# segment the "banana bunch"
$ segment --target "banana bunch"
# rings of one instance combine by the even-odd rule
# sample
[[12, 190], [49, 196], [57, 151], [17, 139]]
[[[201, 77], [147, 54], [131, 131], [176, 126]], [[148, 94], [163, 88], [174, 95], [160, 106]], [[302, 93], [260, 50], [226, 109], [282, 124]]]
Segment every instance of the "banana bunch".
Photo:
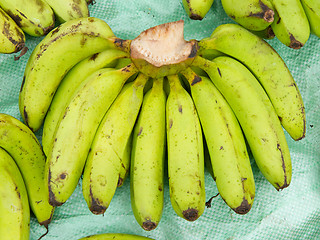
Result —
[[[300, 49], [308, 40], [311, 32], [320, 38], [320, 2], [316, 0], [245, 0], [241, 1], [229, 0], [221, 0], [222, 5], [224, 10], [229, 17], [247, 29], [266, 39], [269, 39], [275, 36], [284, 44], [289, 47], [295, 49]], [[265, 32], [270, 32], [266, 36]]]
[[[250, 162], [249, 147], [262, 175], [278, 190], [288, 187], [292, 176], [291, 158], [284, 131], [286, 130], [294, 140], [301, 140], [305, 135], [306, 127], [304, 105], [298, 88], [290, 72], [282, 59], [266, 41], [237, 24], [224, 24], [215, 29], [210, 37], [200, 40], [184, 40], [184, 24], [182, 20], [163, 24], [146, 30], [130, 41], [116, 37], [105, 21], [90, 17], [67, 21], [51, 31], [39, 44], [32, 53], [26, 67], [20, 94], [20, 112], [27, 126], [35, 132], [43, 125], [42, 146], [47, 159], [44, 172], [45, 184], [49, 203], [53, 208], [64, 204], [74, 191], [82, 175], [82, 193], [89, 209], [93, 214], [105, 214], [118, 188], [129, 178], [132, 210], [138, 224], [146, 231], [154, 230], [160, 222], [164, 203], [164, 177], [167, 169], [171, 204], [177, 216], [189, 221], [196, 221], [205, 211], [205, 159], [209, 159], [209, 167], [221, 197], [229, 207], [239, 214], [246, 214], [251, 210], [255, 196], [255, 184]], [[207, 149], [209, 158], [204, 157]]]

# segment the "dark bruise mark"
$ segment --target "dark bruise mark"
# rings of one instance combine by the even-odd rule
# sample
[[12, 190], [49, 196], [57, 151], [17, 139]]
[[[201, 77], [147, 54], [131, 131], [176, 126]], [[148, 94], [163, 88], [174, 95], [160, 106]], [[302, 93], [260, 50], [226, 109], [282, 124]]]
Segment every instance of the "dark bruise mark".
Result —
[[89, 61], [95, 61], [99, 54], [100, 53], [96, 53], [94, 54], [90, 57]]
[[[202, 16], [199, 15], [194, 13], [191, 13], [189, 17], [194, 20], [202, 20], [203, 19]], [[194, 11], [192, 9], [192, 8], [189, 8], [190, 12]]]
[[249, 16], [255, 17], [263, 19], [267, 22], [273, 22], [274, 20], [274, 11], [271, 9], [260, 0], [259, 0], [259, 4], [261, 8], [261, 11], [256, 13], [250, 13]]
[[182, 105], [179, 105], [178, 110], [182, 115], [183, 112]]
[[196, 75], [192, 81], [191, 86], [195, 85], [197, 83], [202, 81], [202, 78], [197, 75]]
[[279, 24], [281, 22], [281, 18], [280, 16], [276, 24]]
[[173, 120], [171, 118], [169, 121], [169, 128], [170, 130], [173, 124]]
[[190, 208], [186, 210], [182, 212], [182, 213], [184, 217], [187, 221], [196, 221], [194, 220], [198, 219], [199, 215], [198, 214], [198, 210], [196, 209]]
[[299, 48], [303, 47], [303, 45], [300, 41], [296, 40], [296, 39], [291, 33], [290, 35], [290, 42], [289, 47], [295, 49], [301, 49]]
[[158, 188], [159, 191], [163, 191], [163, 186], [161, 185], [159, 185]]
[[286, 168], [284, 158], [280, 144], [278, 142], [277, 147], [278, 151], [279, 150], [281, 155], [282, 167], [284, 174], [284, 182], [282, 186], [279, 185], [281, 184], [276, 183], [277, 187], [278, 185], [278, 190], [284, 189], [285, 188], [289, 186], [289, 183], [287, 181]]
[[194, 45], [193, 43], [191, 51], [188, 57], [189, 58], [194, 58], [197, 54], [198, 49], [198, 45], [197, 42], [194, 42]]
[[221, 146], [219, 150], [224, 150], [223, 146]]
[[25, 55], [28, 50], [29, 49], [25, 46], [23, 46], [19, 55], [18, 56], [14, 56], [14, 61], [16, 61], [20, 59], [23, 55]]
[[241, 178], [241, 181], [243, 182], [248, 179], [246, 178]]
[[117, 38], [115, 38], [114, 43], [116, 46], [122, 49], [124, 49], [126, 45], [125, 43], [128, 41], [123, 39]]
[[6, 22], [4, 22], [3, 25], [3, 30], [2, 32], [13, 45], [15, 45], [15, 49], [14, 52], [18, 52], [19, 51], [23, 48], [25, 44], [24, 41], [24, 37], [23, 33], [20, 32], [18, 27], [14, 28], [14, 29], [16, 33], [17, 39], [13, 38], [12, 35], [10, 23]]
[[94, 22], [96, 20], [92, 17], [91, 17], [89, 18], [88, 19], [89, 22]]
[[51, 171], [49, 170], [48, 182], [49, 187], [48, 191], [49, 189], [49, 204], [55, 207], [60, 206], [64, 203], [57, 201], [53, 192], [52, 193], [51, 183], [50, 185], [51, 179]]
[[217, 68], [218, 72], [220, 77], [222, 77], [222, 76], [221, 72], [219, 68]]
[[143, 127], [140, 127], [139, 131], [137, 135], [138, 136], [140, 136], [143, 130]]
[[25, 83], [26, 76], [24, 74], [23, 78], [20, 90], [21, 93], [23, 89], [23, 87]]
[[128, 65], [121, 69], [123, 70], [120, 71], [125, 72], [130, 72], [130, 70], [131, 64]]
[[235, 19], [236, 17], [235, 16], [231, 14], [230, 17], [230, 18]]
[[212, 206], [212, 200], [218, 196], [219, 196], [219, 193], [217, 193], [217, 194], [211, 197], [205, 204], [205, 205], [207, 208], [211, 208]]
[[28, 114], [26, 108], [26, 106], [24, 106], [24, 110], [23, 113], [24, 119], [28, 127], [32, 130], [28, 124]]
[[59, 177], [59, 178], [63, 180], [66, 179], [67, 175], [67, 173], [61, 173]]
[[122, 178], [120, 176], [118, 180], [117, 187], [118, 187], [122, 186], [123, 182], [124, 182]]
[[282, 118], [283, 117], [279, 116], [278, 117], [280, 121], [281, 122], [282, 122]]
[[157, 226], [157, 224], [156, 223], [151, 221], [152, 220], [147, 220], [143, 222], [142, 227], [144, 230], [149, 231], [150, 231], [156, 228]]
[[243, 200], [241, 204], [241, 205], [236, 208], [232, 209], [238, 214], [242, 214], [241, 215], [245, 214], [249, 212], [251, 208], [251, 204], [249, 204], [249, 203], [243, 196]]
[[105, 206], [101, 206], [100, 201], [93, 196], [92, 189], [90, 188], [91, 205], [90, 208], [89, 208], [92, 213], [96, 215], [102, 214], [106, 211], [106, 207]]
[[84, 35], [80, 41], [80, 46], [83, 47], [86, 43], [88, 39], [87, 39]]

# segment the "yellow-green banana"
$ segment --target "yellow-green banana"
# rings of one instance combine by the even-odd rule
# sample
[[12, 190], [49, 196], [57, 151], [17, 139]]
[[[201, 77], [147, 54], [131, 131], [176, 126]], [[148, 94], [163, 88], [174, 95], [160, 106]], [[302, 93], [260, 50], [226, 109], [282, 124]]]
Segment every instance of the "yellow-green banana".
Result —
[[202, 215], [205, 206], [204, 165], [202, 134], [200, 123], [194, 104], [191, 97], [187, 91], [183, 88], [177, 75], [170, 75], [168, 78], [170, 89], [166, 104], [166, 126], [167, 140], [168, 162], [168, 167], [169, 187], [171, 204], [177, 215], [189, 221], [194, 221]]
[[102, 120], [96, 132], [87, 158], [83, 176], [83, 195], [91, 212], [95, 214], [103, 214], [108, 207], [113, 197], [119, 181], [122, 181], [123, 176], [120, 175], [120, 169], [127, 166], [122, 164], [122, 159], [126, 152], [126, 145], [129, 140], [143, 100], [143, 90], [145, 85], [148, 80], [148, 77], [140, 73], [135, 81], [126, 84], [108, 110]]
[[90, 56], [95, 53], [103, 51], [110, 46], [109, 37], [114, 36], [107, 23], [97, 18], [89, 17], [69, 21], [59, 26], [50, 32], [34, 49], [27, 63], [25, 70], [19, 98], [19, 104], [20, 112], [26, 124], [34, 131], [38, 130], [42, 124], [55, 92], [64, 76], [72, 67], [80, 61]]
[[54, 209], [48, 202], [48, 191], [45, 187], [44, 180], [45, 158], [41, 146], [36, 137], [30, 129], [19, 120], [9, 115], [1, 113], [0, 116], [0, 146], [10, 154], [15, 161], [19, 168], [23, 177], [28, 192], [29, 202], [32, 210], [40, 224], [47, 227], [51, 220]]
[[148, 91], [144, 97], [142, 106], [139, 115], [138, 120], [134, 128], [131, 159], [130, 178], [131, 205], [135, 218], [141, 227], [148, 231], [155, 229], [158, 225], [162, 215], [164, 200], [163, 186], [164, 168], [166, 132], [165, 117], [166, 95], [163, 88], [163, 78], [154, 79], [152, 88]]
[[52, 149], [48, 154], [46, 165], [45, 177], [47, 186], [49, 190], [49, 202], [54, 206], [62, 205], [71, 195], [76, 187], [82, 172], [93, 138], [101, 120], [129, 77], [134, 74], [137, 70], [132, 64], [119, 70], [101, 69], [89, 76], [90, 80], [76, 92], [68, 105], [58, 126], [55, 132]]
[[102, 68], [109, 68], [114, 67], [117, 62], [117, 59], [126, 57], [128, 55], [121, 51], [114, 49], [107, 49], [107, 50], [94, 54], [85, 59], [78, 63], [68, 72], [59, 85], [57, 90], [53, 98], [50, 106], [44, 120], [42, 142], [43, 150], [47, 156], [52, 146], [54, 132], [65, 109], [67, 105], [76, 91], [78, 87], [84, 84], [89, 75], [98, 70]]
[[198, 77], [190, 68], [183, 72], [190, 85], [192, 98], [195, 104], [198, 113], [210, 156], [212, 169], [216, 184], [220, 195], [229, 207], [239, 214], [245, 214], [249, 212], [253, 203], [255, 195], [255, 187], [254, 178], [250, 162], [244, 137], [240, 126], [237, 119], [228, 103], [210, 80], [205, 77]]
[[42, 0], [27, 0], [29, 1], [21, 0], [0, 0], [0, 6], [3, 10], [7, 12], [9, 16], [13, 19], [24, 32], [32, 36], [41, 36], [45, 35], [54, 28], [55, 24], [55, 17], [53, 11], [49, 5]]
[[214, 1], [215, 0], [182, 0], [182, 2], [186, 12], [191, 19], [196, 20], [202, 20], [208, 12], [210, 9]]
[[137, 235], [130, 234], [116, 233], [104, 233], [106, 234], [101, 234], [93, 235], [79, 239], [80, 240], [150, 240], [151, 238], [141, 236]]
[[20, 171], [16, 164], [12, 158], [5, 150], [0, 147], [0, 211], [1, 215], [0, 222], [0, 235], [2, 240], [29, 240], [30, 224], [30, 209], [28, 200], [28, 196], [25, 184]]
[[281, 57], [267, 42], [240, 26], [233, 24], [225, 24], [217, 27], [209, 38], [206, 38], [198, 42], [199, 46], [199, 53], [208, 51], [206, 49], [215, 49], [240, 61], [254, 74], [261, 84], [268, 95], [274, 107], [283, 126], [295, 141], [304, 138], [306, 129], [305, 113], [303, 101], [298, 88], [289, 70]]
[[282, 127], [271, 102], [265, 92], [252, 73], [240, 62], [230, 57], [219, 57], [212, 60], [212, 62], [198, 56], [193, 62], [198, 66], [202, 66], [209, 76], [212, 81], [228, 102], [235, 114], [241, 126], [254, 158], [260, 170], [265, 177], [277, 190], [285, 188], [289, 186], [291, 180], [292, 170], [290, 154], [286, 139]]
[[307, 17], [308, 18], [311, 30], [311, 33], [315, 34], [316, 36], [320, 37], [320, 2], [317, 0], [301, 0], [301, 2]]

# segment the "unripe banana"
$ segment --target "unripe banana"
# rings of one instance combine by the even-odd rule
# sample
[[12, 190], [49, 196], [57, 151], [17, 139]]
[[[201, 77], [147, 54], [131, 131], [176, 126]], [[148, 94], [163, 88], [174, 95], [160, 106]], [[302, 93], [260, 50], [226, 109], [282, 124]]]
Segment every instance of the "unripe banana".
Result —
[[47, 3], [42, 0], [27, 0], [29, 1], [21, 0], [0, 0], [0, 6], [3, 10], [7, 12], [10, 17], [15, 20], [19, 27], [26, 33], [32, 36], [41, 36], [45, 35], [54, 28], [55, 24], [55, 17], [53, 12], [51, 8]]
[[89, 76], [90, 80], [76, 92], [68, 105], [56, 130], [52, 150], [48, 155], [45, 174], [46, 183], [49, 190], [49, 202], [54, 206], [62, 205], [71, 195], [76, 187], [82, 172], [93, 138], [101, 120], [129, 77], [134, 74], [137, 70], [132, 64], [119, 70], [101, 69]]
[[166, 123], [167, 141], [169, 187], [171, 204], [177, 215], [189, 221], [194, 221], [200, 217], [204, 211], [205, 203], [204, 172], [204, 161], [202, 135], [201, 127], [195, 107], [191, 97], [185, 89], [183, 88], [177, 75], [169, 75], [168, 79], [170, 86], [170, 92], [167, 99], [166, 106]]
[[150, 240], [151, 238], [141, 236], [137, 235], [130, 234], [116, 233], [104, 233], [106, 234], [101, 234], [93, 235], [79, 239], [80, 240]]
[[309, 21], [311, 32], [317, 36], [320, 37], [320, 2], [317, 0], [301, 0], [302, 5]]
[[256, 77], [268, 95], [274, 107], [283, 126], [293, 139], [298, 140], [304, 138], [306, 129], [305, 110], [302, 98], [298, 88], [289, 70], [281, 57], [267, 42], [240, 26], [233, 24], [224, 24], [216, 28], [210, 37], [199, 41], [199, 53], [200, 55], [210, 49], [214, 49], [224, 53], [242, 62]]
[[153, 87], [148, 91], [144, 97], [142, 106], [139, 115], [138, 120], [134, 128], [131, 159], [130, 178], [131, 205], [136, 220], [143, 229], [149, 231], [155, 229], [158, 225], [162, 215], [164, 200], [163, 186], [164, 170], [164, 166], [166, 133], [165, 117], [166, 95], [163, 88], [163, 78], [153, 79]]
[[114, 195], [119, 181], [123, 181], [120, 175], [120, 170], [123, 166], [122, 159], [126, 152], [126, 145], [129, 140], [143, 100], [143, 88], [149, 78], [143, 74], [139, 74], [136, 80], [125, 85], [104, 116], [96, 132], [87, 158], [83, 176], [83, 195], [91, 212], [95, 214], [103, 214], [108, 207]]
[[54, 209], [48, 202], [48, 191], [45, 187], [44, 180], [45, 158], [41, 146], [33, 132], [25, 125], [17, 119], [9, 115], [1, 113], [0, 116], [0, 146], [10, 154], [18, 166], [22, 175], [28, 192], [29, 204], [39, 223], [47, 227], [51, 220]]
[[28, 195], [25, 184], [20, 171], [16, 164], [12, 158], [5, 150], [0, 147], [0, 211], [1, 215], [0, 220], [0, 235], [2, 240], [29, 240], [30, 224], [30, 211], [28, 199]]
[[249, 212], [253, 203], [255, 195], [255, 187], [254, 178], [250, 162], [244, 137], [238, 121], [231, 108], [225, 99], [210, 80], [205, 77], [200, 77], [194, 73], [191, 69], [182, 72], [190, 84], [191, 92], [201, 123], [202, 128], [204, 133], [211, 161], [212, 172], [220, 195], [230, 208], [239, 214], [245, 214]]
[[55, 92], [64, 76], [75, 64], [95, 53], [100, 52], [113, 45], [107, 38], [114, 36], [107, 23], [102, 20], [91, 17], [89, 18], [83, 18], [69, 21], [52, 30], [36, 47], [33, 51], [26, 66], [20, 93], [19, 100], [19, 104], [20, 112], [26, 124], [34, 131], [38, 130], [43, 122], [45, 116], [50, 105]]
[[21, 50], [25, 45], [25, 36], [22, 30], [7, 13], [0, 8], [0, 53], [4, 53], [8, 54], [17, 52]]
[[202, 20], [208, 12], [210, 9], [214, 1], [215, 0], [182, 0], [182, 2], [186, 12], [191, 19], [196, 20]]

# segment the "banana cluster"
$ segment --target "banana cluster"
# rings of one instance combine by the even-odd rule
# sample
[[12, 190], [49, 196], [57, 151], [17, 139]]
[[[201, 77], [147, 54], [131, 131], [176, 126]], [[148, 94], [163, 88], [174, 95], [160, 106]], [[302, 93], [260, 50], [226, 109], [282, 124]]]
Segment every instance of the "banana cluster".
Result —
[[[44, 168], [44, 182], [47, 200], [52, 207], [62, 206], [74, 191], [82, 175], [82, 192], [88, 207], [93, 214], [105, 214], [118, 187], [129, 177], [132, 210], [139, 225], [147, 231], [155, 229], [160, 222], [164, 203], [164, 178], [168, 176], [171, 204], [177, 215], [188, 221], [195, 221], [203, 214], [206, 205], [205, 182], [204, 172], [206, 165], [212, 173], [221, 197], [229, 207], [239, 214], [245, 214], [250, 211], [255, 197], [255, 184], [250, 162], [249, 148], [263, 176], [278, 190], [288, 187], [291, 181], [292, 169], [290, 155], [283, 127], [295, 141], [305, 137], [305, 114], [303, 102], [297, 86], [290, 72], [282, 59], [268, 43], [244, 28], [235, 24], [224, 24], [215, 29], [211, 36], [205, 39], [185, 41], [183, 37], [184, 21], [167, 23], [148, 29], [132, 40], [118, 39], [105, 22], [97, 18], [87, 17], [68, 21], [49, 32], [32, 53], [26, 67], [19, 99], [20, 112], [26, 125], [35, 132], [43, 125], [42, 146], [47, 159]], [[204, 157], [207, 149], [209, 158]]]

